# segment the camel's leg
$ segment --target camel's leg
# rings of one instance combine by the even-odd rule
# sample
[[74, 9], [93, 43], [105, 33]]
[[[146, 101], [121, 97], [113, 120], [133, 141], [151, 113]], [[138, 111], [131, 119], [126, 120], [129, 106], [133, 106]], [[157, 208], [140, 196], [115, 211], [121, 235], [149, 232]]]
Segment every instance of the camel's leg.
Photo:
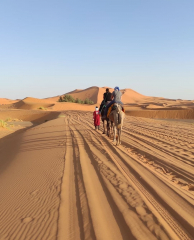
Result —
[[117, 131], [116, 126], [115, 124], [113, 128], [114, 130], [114, 137], [113, 142], [116, 142], [116, 129]]
[[121, 143], [121, 135], [122, 129], [120, 129], [122, 128], [118, 129], [118, 138], [117, 145], [120, 145]]
[[116, 145], [119, 145], [119, 142], [120, 130], [121, 129], [117, 128], [117, 132], [118, 136], [116, 141]]
[[107, 119], [107, 136], [109, 136], [109, 121]]
[[105, 121], [103, 119], [103, 134], [105, 134]]
[[121, 143], [121, 136], [122, 132], [122, 128], [121, 126], [120, 133], [120, 145]]
[[111, 136], [113, 133], [113, 122], [111, 120], [111, 125], [110, 132]]
[[123, 121], [123, 113], [121, 112], [119, 113], [119, 117], [118, 132], [118, 138], [117, 145], [120, 145], [121, 143], [121, 136]]

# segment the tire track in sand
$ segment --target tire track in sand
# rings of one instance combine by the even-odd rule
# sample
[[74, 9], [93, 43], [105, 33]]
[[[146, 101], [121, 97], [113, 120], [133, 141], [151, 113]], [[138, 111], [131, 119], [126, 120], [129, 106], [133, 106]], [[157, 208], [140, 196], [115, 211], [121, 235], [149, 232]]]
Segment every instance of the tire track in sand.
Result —
[[[161, 211], [160, 207], [158, 209], [158, 204], [156, 200], [157, 207], [155, 207], [155, 210], [160, 210], [160, 212], [163, 212], [163, 213], [159, 213], [163, 215], [164, 222], [166, 221], [168, 226], [169, 223], [174, 232], [175, 235], [176, 233], [176, 238], [174, 239], [191, 239], [185, 232], [176, 221], [176, 220], [171, 217], [167, 211], [164, 215], [164, 212], [165, 212], [163, 208]], [[87, 114], [83, 117], [76, 113], [69, 114], [69, 116], [71, 116], [72, 125], [73, 123], [75, 126], [79, 126], [79, 124], [81, 128], [87, 130], [88, 133], [84, 135], [84, 139], [87, 139], [90, 134], [91, 134], [91, 130], [92, 124], [88, 123], [88, 118]], [[115, 163], [122, 173], [123, 173], [124, 176], [128, 170], [127, 167], [125, 170], [126, 165], [124, 164], [124, 160], [119, 162], [120, 159], [116, 159], [119, 160], [115, 162]], [[114, 159], [118, 158], [118, 155], [114, 153], [113, 149], [109, 150], [109, 148], [108, 147], [108, 151], [110, 151], [110, 155], [112, 155], [112, 160], [114, 161]], [[97, 135], [99, 139], [102, 143], [102, 139], [104, 139], [104, 137], [101, 137], [99, 138], [99, 134], [92, 131], [92, 135], [93, 133], [96, 137]], [[145, 189], [143, 185], [142, 187], [144, 188], [140, 189], [141, 194], [143, 192], [145, 192]], [[153, 197], [151, 196], [147, 197], [150, 199]], [[75, 116], [79, 116], [77, 117], [75, 119]], [[119, 166], [118, 163], [120, 164], [120, 168]], [[87, 128], [86, 125], [83, 124], [87, 124]], [[117, 148], [117, 152], [119, 151]], [[165, 214], [167, 214], [166, 216], [165, 218]], [[121, 153], [118, 154], [121, 155]], [[131, 181], [131, 179], [128, 180]], [[157, 212], [156, 216], [158, 214]]]

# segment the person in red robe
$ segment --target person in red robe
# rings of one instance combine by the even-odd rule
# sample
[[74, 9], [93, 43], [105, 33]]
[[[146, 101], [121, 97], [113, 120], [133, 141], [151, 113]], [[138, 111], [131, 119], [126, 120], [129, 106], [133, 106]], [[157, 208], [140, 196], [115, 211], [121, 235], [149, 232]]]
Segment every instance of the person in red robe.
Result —
[[96, 107], [94, 113], [93, 111], [93, 115], [94, 125], [96, 130], [99, 130], [100, 124], [100, 113], [98, 109], [98, 107]]

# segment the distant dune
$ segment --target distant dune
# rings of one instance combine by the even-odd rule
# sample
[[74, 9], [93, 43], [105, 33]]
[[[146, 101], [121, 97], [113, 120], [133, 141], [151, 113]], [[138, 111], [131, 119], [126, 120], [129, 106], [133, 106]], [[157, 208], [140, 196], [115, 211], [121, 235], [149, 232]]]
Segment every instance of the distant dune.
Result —
[[134, 103], [139, 102], [146, 101], [148, 97], [141, 94], [131, 89], [124, 89], [120, 91], [123, 93], [122, 98], [122, 102], [125, 104], [130, 103]]
[[[194, 101], [185, 100], [177, 99], [168, 99], [160, 97], [151, 97], [143, 95], [129, 88], [125, 89], [121, 89], [122, 94], [122, 101], [126, 110], [127, 114], [131, 115], [136, 116], [155, 118], [172, 118], [189, 119], [193, 118]], [[0, 98], [0, 109], [9, 110], [15, 109], [20, 110], [28, 110], [51, 111], [64, 111], [71, 110], [90, 111], [94, 111], [96, 105], [99, 107], [101, 102], [103, 98], [103, 94], [106, 90], [107, 87], [101, 87], [93, 86], [86, 89], [76, 89], [73, 91], [65, 93], [71, 95], [74, 99], [78, 98], [82, 100], [88, 98], [94, 102], [94, 105], [72, 103], [68, 102], [58, 102], [60, 95], [43, 99], [40, 99], [31, 97], [27, 97], [22, 100], [11, 100], [3, 98]], [[112, 93], [114, 88], [109, 88]]]
[[94, 106], [95, 105], [80, 104], [68, 102], [58, 102], [59, 97], [58, 97], [52, 101], [52, 98], [45, 99], [41, 99], [28, 97], [26, 98], [10, 104], [1, 105], [0, 108], [0, 109], [9, 110], [15, 109], [20, 110], [28, 110], [53, 111], [75, 110], [88, 111], [93, 111], [96, 105]]
[[12, 100], [4, 98], [0, 98], [0, 105], [3, 104], [9, 104], [19, 101], [17, 100]]
[[[103, 99], [103, 94], [106, 90], [107, 87], [98, 87], [94, 86], [83, 90], [79, 90], [77, 89], [71, 92], [66, 93], [76, 98], [80, 98], [79, 99], [83, 100], [86, 98], [87, 98], [91, 99], [94, 103], [98, 103], [99, 105]], [[147, 98], [146, 96], [142, 95], [131, 89], [122, 89], [121, 91], [123, 95], [122, 96], [122, 102], [126, 104], [127, 103], [132, 103], [142, 101], [142, 100]], [[113, 88], [109, 88], [111, 93], [112, 92], [115, 90]]]

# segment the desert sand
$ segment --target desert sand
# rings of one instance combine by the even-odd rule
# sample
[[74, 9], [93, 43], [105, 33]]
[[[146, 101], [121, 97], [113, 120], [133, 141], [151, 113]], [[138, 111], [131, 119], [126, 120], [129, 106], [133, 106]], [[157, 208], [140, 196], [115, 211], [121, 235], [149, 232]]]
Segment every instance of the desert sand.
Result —
[[65, 240], [81, 240], [85, 239], [98, 240], [112, 240], [129, 239], [148, 240], [155, 239], [165, 240], [169, 239], [194, 240], [194, 101], [184, 100], [175, 100], [144, 96], [130, 89], [123, 89], [123, 101], [126, 111], [126, 116], [122, 133], [122, 145], [116, 147], [111, 137], [102, 134], [102, 126], [98, 132], [94, 130], [92, 116], [95, 106], [100, 104], [105, 88], [92, 87], [84, 90], [76, 90], [70, 93], [73, 97], [82, 99], [89, 98], [94, 101], [94, 105], [85, 105], [73, 103], [63, 103], [57, 102], [59, 96], [42, 99], [28, 98], [11, 102], [0, 99], [0, 118], [9, 123], [7, 128], [0, 128], [0, 240], [39, 240]]

